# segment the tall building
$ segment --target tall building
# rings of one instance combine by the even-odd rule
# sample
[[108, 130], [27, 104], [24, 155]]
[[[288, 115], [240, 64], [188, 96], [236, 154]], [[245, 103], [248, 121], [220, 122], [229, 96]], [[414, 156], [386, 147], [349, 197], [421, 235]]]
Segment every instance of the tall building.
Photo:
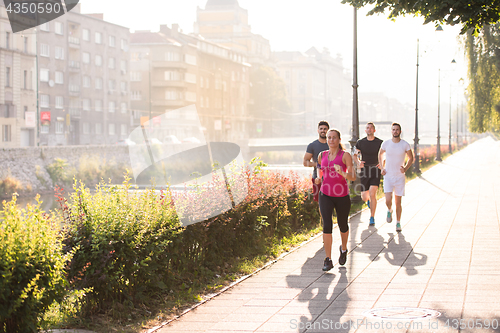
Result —
[[[182, 107], [195, 104], [207, 141], [230, 141], [243, 138], [245, 133], [246, 111], [248, 101], [249, 69], [246, 57], [241, 53], [198, 37], [180, 32], [178, 25], [173, 24], [171, 29], [162, 24], [159, 32], [137, 31], [131, 35], [131, 106], [134, 116], [134, 126], [139, 126], [141, 117], [145, 120]], [[158, 140], [164, 141], [166, 136], [174, 136], [185, 139], [189, 121], [194, 116], [187, 113], [183, 119], [171, 119], [167, 131], [158, 131]], [[162, 124], [154, 124], [160, 129]]]
[[239, 51], [247, 55], [249, 63], [253, 65], [267, 65], [271, 56], [271, 50], [269, 41], [260, 35], [251, 32], [251, 27], [248, 22], [248, 14], [247, 10], [240, 7], [237, 0], [208, 0], [206, 4], [205, 9], [197, 8], [197, 20], [194, 26], [194, 33], [202, 36], [206, 39], [225, 46], [231, 49]]
[[0, 7], [0, 136], [0, 148], [8, 148], [35, 145], [36, 104], [36, 39], [34, 29], [20, 33], [12, 33], [6, 10], [2, 1]]
[[333, 58], [325, 48], [321, 53], [314, 47], [304, 53], [298, 52], [275, 52], [273, 55], [278, 73], [285, 82], [292, 109], [289, 119], [290, 134], [300, 136], [310, 135], [316, 133], [317, 123], [321, 120], [327, 120], [331, 126], [338, 129], [345, 134], [350, 133], [351, 105], [351, 99], [352, 89], [349, 77], [345, 71], [340, 57]]
[[80, 14], [78, 5], [70, 12], [38, 27], [38, 51], [40, 128], [40, 145], [114, 144], [119, 140], [128, 136], [131, 123], [128, 92], [129, 88], [129, 54], [128, 49], [130, 40], [128, 28], [104, 21], [102, 14]]

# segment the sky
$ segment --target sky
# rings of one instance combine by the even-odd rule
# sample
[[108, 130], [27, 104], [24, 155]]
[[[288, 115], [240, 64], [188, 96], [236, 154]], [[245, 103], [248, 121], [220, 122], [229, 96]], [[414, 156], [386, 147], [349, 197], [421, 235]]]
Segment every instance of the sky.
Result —
[[[391, 22], [386, 15], [365, 16], [370, 7], [358, 9], [358, 81], [360, 98], [366, 93], [382, 93], [403, 103], [415, 104], [417, 48], [417, 38], [420, 46], [419, 71], [419, 107], [438, 107], [438, 84], [440, 75], [441, 103], [446, 104], [452, 95], [452, 106], [463, 99], [464, 86], [460, 86], [459, 78], [466, 80], [467, 71], [462, 44], [458, 39], [460, 26], [443, 26], [443, 32], [436, 32], [433, 22], [423, 26], [423, 18], [401, 17]], [[240, 6], [248, 10], [249, 20], [253, 33], [259, 34], [269, 40], [273, 51], [300, 51], [304, 52], [314, 45], [320, 51], [326, 46], [334, 56], [338, 54], [342, 57], [344, 67], [352, 73], [353, 55], [353, 8], [336, 0], [239, 0]], [[139, 3], [130, 1], [106, 0], [81, 0], [82, 13], [104, 13], [104, 20], [130, 28], [131, 32], [138, 30], [147, 30], [158, 31], [160, 24], [178, 23], [185, 34], [193, 32], [193, 24], [196, 20], [196, 8], [205, 8], [206, 0], [143, 0]], [[453, 58], [457, 64], [451, 65]]]

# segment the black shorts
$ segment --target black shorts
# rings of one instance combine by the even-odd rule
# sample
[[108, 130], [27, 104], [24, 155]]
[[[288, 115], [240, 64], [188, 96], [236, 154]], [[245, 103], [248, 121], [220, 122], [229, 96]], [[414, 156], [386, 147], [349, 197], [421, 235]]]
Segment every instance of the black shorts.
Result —
[[361, 169], [360, 174], [360, 182], [362, 186], [362, 191], [368, 191], [371, 185], [372, 186], [378, 186], [380, 185], [381, 175], [381, 170], [376, 166], [366, 166]]

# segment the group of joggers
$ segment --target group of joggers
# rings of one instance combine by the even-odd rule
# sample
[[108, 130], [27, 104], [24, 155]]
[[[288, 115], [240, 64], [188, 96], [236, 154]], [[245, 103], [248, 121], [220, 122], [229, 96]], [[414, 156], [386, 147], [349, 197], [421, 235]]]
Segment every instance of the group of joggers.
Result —
[[351, 203], [347, 180], [355, 181], [357, 172], [354, 162], [359, 170], [362, 200], [367, 203], [371, 213], [369, 225], [374, 227], [375, 223], [374, 217], [377, 204], [376, 194], [381, 180], [381, 176], [385, 176], [383, 184], [387, 208], [387, 222], [392, 222], [392, 204], [393, 192], [396, 209], [396, 231], [401, 232], [401, 216], [402, 210], [401, 199], [405, 192], [405, 172], [411, 167], [414, 157], [409, 143], [401, 138], [401, 126], [397, 122], [391, 125], [392, 136], [390, 140], [383, 141], [375, 136], [376, 129], [374, 122], [368, 122], [365, 129], [366, 137], [357, 141], [353, 150], [353, 156], [345, 150], [341, 142], [341, 133], [335, 129], [330, 129], [328, 121], [319, 121], [318, 126], [318, 139], [309, 144], [305, 153], [303, 163], [307, 167], [313, 167], [312, 182], [312, 189], [314, 200], [318, 202], [323, 225], [323, 240], [326, 257], [324, 261], [323, 271], [327, 271], [334, 267], [331, 258], [332, 247], [333, 211], [335, 210], [341, 237], [339, 264], [345, 265], [347, 257], [347, 242], [349, 234], [348, 220]]

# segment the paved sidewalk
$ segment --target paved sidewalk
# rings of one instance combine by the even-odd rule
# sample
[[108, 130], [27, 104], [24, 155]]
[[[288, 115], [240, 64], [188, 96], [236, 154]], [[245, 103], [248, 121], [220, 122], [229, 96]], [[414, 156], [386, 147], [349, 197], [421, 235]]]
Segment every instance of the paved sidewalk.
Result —
[[[330, 272], [322, 273], [324, 255], [321, 236], [273, 265], [155, 332], [414, 332], [500, 332], [500, 175], [500, 143], [488, 137], [478, 141], [450, 157], [418, 178], [409, 182], [403, 200], [402, 233], [395, 232], [395, 223], [385, 223], [386, 206], [384, 201], [378, 202], [375, 227], [368, 227], [369, 211], [365, 210], [350, 220], [349, 253], [345, 267], [335, 266]], [[333, 258], [338, 257], [339, 231], [334, 229]], [[432, 317], [435, 313], [424, 309], [439, 311], [439, 317]], [[363, 312], [375, 309], [373, 317]], [[412, 316], [425, 318], [411, 321]]]

